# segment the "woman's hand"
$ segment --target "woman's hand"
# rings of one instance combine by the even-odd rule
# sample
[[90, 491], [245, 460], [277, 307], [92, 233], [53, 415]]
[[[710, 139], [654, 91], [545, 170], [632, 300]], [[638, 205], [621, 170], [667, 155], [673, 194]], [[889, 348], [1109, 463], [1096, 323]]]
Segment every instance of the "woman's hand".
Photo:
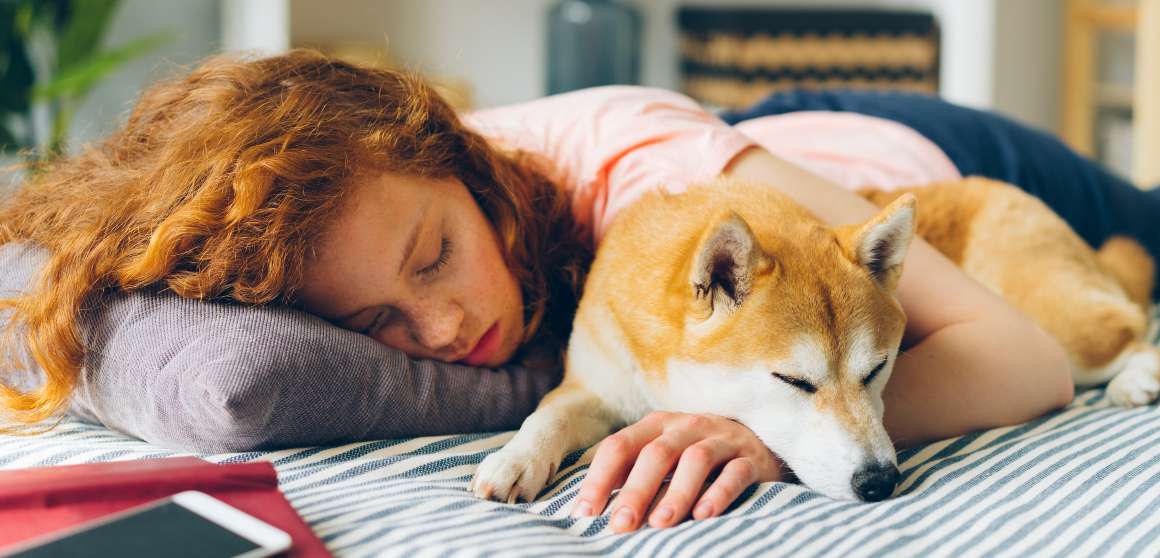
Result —
[[[658, 411], [606, 438], [600, 443], [572, 510], [574, 516], [597, 515], [605, 506], [613, 489], [623, 485], [610, 519], [613, 532], [622, 533], [637, 529], [666, 476], [673, 472], [667, 491], [647, 521], [653, 527], [672, 526], [684, 520], [692, 509], [693, 518], [702, 519], [718, 515], [752, 483], [781, 480], [782, 463], [748, 428], [738, 422], [714, 415], [696, 415]], [[701, 490], [710, 474], [720, 468], [720, 473], [703, 495]]]

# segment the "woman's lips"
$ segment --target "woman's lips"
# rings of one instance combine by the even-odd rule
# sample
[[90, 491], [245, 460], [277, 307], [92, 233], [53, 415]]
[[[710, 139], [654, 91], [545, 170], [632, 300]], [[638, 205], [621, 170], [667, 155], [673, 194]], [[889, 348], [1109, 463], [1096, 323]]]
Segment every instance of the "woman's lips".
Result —
[[498, 320], [483, 335], [472, 350], [462, 361], [465, 364], [472, 366], [479, 366], [488, 361], [499, 347], [501, 339]]

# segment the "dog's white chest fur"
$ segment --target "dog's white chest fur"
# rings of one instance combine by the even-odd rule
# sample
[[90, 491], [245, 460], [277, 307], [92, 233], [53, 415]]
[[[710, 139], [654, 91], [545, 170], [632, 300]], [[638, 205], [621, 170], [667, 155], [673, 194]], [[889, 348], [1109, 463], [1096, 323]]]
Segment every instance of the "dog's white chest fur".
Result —
[[635, 422], [656, 408], [656, 401], [649, 393], [649, 388], [634, 357], [624, 342], [624, 335], [606, 308], [590, 306], [582, 309], [570, 340], [567, 358], [570, 377], [591, 392], [599, 396], [620, 421], [627, 423]]

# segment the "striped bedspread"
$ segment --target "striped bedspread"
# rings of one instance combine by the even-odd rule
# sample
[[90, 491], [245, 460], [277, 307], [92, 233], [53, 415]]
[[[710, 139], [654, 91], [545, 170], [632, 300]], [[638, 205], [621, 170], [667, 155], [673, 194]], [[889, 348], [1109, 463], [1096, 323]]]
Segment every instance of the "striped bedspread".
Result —
[[[794, 484], [768, 483], [750, 488], [725, 516], [663, 530], [647, 529], [619, 536], [607, 530], [607, 516], [574, 520], [567, 515], [592, 453], [572, 455], [537, 503], [509, 505], [477, 500], [465, 488], [478, 462], [511, 438], [511, 433], [431, 437], [268, 452], [202, 456], [216, 462], [267, 460], [275, 464], [285, 496], [337, 556], [448, 556], [452, 555], [549, 556], [613, 555], [628, 556], [1091, 556], [1160, 556], [1160, 411], [1155, 406], [1126, 410], [1108, 405], [1101, 389], [1082, 392], [1066, 410], [1023, 425], [977, 433], [901, 453], [902, 481], [893, 499], [874, 504], [834, 501]], [[0, 469], [182, 455], [94, 426], [67, 420], [52, 432], [33, 437], [0, 437]]]

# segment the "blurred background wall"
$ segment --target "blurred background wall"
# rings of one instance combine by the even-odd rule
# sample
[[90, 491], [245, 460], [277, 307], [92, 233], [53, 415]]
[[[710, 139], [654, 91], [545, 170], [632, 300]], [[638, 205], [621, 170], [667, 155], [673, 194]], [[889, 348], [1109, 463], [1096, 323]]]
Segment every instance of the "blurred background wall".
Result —
[[[642, 83], [674, 89], [679, 84], [676, 13], [678, 6], [728, 7], [820, 7], [926, 9], [934, 13], [943, 31], [942, 92], [948, 99], [978, 107], [995, 108], [1042, 127], [1055, 128], [1058, 110], [1057, 95], [1060, 61], [1061, 2], [1057, 0], [815, 0], [633, 0], [643, 17]], [[371, 0], [345, 0], [329, 2], [290, 0], [292, 41], [317, 43], [332, 40], [379, 42], [389, 39], [391, 50], [398, 59], [434, 74], [462, 76], [472, 83], [478, 105], [489, 106], [531, 99], [544, 94], [546, 13], [555, 0], [495, 0], [484, 3], [468, 0], [381, 1]]]

